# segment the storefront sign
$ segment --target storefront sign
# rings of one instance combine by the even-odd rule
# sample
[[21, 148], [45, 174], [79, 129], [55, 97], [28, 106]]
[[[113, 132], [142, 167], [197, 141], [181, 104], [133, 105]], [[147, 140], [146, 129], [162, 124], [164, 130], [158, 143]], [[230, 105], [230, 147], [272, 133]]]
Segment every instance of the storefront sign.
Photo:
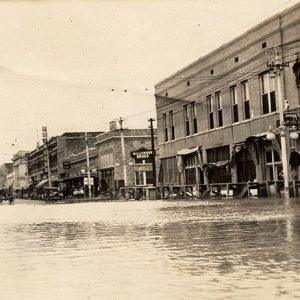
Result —
[[135, 159], [145, 159], [152, 158], [153, 156], [153, 154], [151, 150], [137, 150], [139, 151], [134, 151], [130, 152], [131, 157]]

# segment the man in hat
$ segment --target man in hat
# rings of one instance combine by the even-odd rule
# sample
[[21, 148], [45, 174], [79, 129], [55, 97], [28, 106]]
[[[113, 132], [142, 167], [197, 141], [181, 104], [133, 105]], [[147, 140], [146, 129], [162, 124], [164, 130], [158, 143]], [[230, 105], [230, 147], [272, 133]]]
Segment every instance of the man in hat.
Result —
[[291, 170], [292, 180], [298, 180], [298, 167], [300, 164], [300, 155], [296, 150], [295, 152], [295, 147], [291, 147], [290, 157], [289, 162], [289, 166], [290, 164]]

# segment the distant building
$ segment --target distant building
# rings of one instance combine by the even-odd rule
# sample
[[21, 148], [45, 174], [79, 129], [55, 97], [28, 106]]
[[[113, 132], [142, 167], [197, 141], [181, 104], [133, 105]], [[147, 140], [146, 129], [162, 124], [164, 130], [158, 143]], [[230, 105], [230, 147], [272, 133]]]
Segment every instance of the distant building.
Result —
[[27, 164], [26, 155], [29, 151], [19, 151], [14, 155], [12, 160], [13, 162], [13, 188], [17, 191], [27, 187]]
[[9, 187], [7, 181], [7, 175], [12, 173], [13, 171], [13, 163], [5, 163], [0, 166], [0, 189]]
[[[264, 21], [240, 36], [199, 59], [158, 83], [155, 87], [158, 128], [158, 144], [162, 170], [160, 180], [162, 185], [188, 185], [197, 186], [201, 184], [237, 182], [282, 180], [282, 163], [280, 155], [280, 135], [273, 141], [266, 140], [266, 135], [271, 125], [273, 129], [278, 128], [280, 104], [283, 106], [285, 114], [290, 113], [299, 130], [300, 100], [300, 3]], [[287, 150], [289, 154], [291, 144], [300, 150], [299, 140], [291, 141], [287, 132]], [[278, 85], [278, 71], [275, 64], [282, 64]], [[277, 52], [280, 59], [275, 61]]]
[[[85, 136], [85, 132], [69, 132], [63, 134], [59, 136], [53, 137], [47, 142], [47, 146], [49, 153], [49, 158], [51, 174], [51, 180], [54, 186], [58, 186], [60, 182], [67, 178], [68, 173], [64, 167], [64, 163], [66, 162], [65, 158], [69, 156], [73, 153], [79, 153], [84, 150], [86, 145]], [[31, 182], [42, 184], [47, 184], [48, 173], [47, 162], [47, 153], [45, 145], [41, 145], [34, 150], [27, 154], [28, 168], [28, 176]], [[88, 132], [87, 137], [88, 143], [90, 146], [94, 144], [96, 135], [102, 132]]]
[[[87, 178], [87, 162], [86, 149], [78, 153], [73, 153], [65, 158], [64, 162], [65, 166], [65, 178], [61, 182], [61, 186], [67, 190], [67, 194], [70, 194], [73, 190], [78, 189], [82, 187], [84, 188], [84, 179]], [[97, 149], [94, 145], [90, 145], [88, 152], [89, 156], [90, 174], [92, 178], [92, 195], [94, 196], [98, 194], [99, 188], [99, 181], [98, 166], [97, 168], [98, 162], [98, 154]], [[85, 195], [88, 195], [87, 185], [85, 187]], [[94, 142], [97, 140], [95, 138]]]

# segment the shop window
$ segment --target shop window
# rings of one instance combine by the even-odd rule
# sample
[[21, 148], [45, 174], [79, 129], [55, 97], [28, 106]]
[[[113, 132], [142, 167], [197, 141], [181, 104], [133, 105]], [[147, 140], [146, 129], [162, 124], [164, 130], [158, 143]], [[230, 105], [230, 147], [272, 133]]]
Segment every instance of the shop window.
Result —
[[235, 123], [239, 121], [239, 109], [238, 104], [237, 91], [236, 86], [232, 86], [231, 88], [230, 86], [230, 95], [232, 107], [233, 121], [233, 123]]
[[216, 147], [218, 148], [207, 149], [207, 161], [208, 163], [212, 163], [220, 161], [225, 161], [230, 159], [230, 150], [229, 145], [225, 145], [227, 146]]
[[242, 93], [242, 97], [244, 112], [244, 120], [250, 119], [250, 103], [249, 90], [248, 81], [244, 81], [241, 83]]
[[153, 173], [150, 171], [139, 171], [135, 172], [135, 181], [137, 186], [141, 186], [153, 184]]
[[282, 163], [280, 158], [278, 154], [275, 150], [269, 150], [267, 151], [266, 152], [266, 162], [267, 180], [273, 181], [282, 180], [283, 180], [283, 176], [282, 172], [283, 168], [282, 167]]
[[266, 74], [261, 75], [260, 80], [261, 80], [262, 100], [262, 113], [265, 114], [276, 111], [276, 103], [275, 84], [275, 77], [270, 75], [269, 73], [264, 73]]
[[167, 158], [161, 159], [161, 171], [160, 173], [161, 179], [160, 179], [163, 184], [179, 184], [179, 177], [178, 162], [176, 157], [169, 157], [171, 158]]
[[190, 135], [190, 126], [189, 121], [188, 106], [186, 105], [184, 105], [183, 110], [184, 108], [184, 113], [185, 129], [185, 135], [188, 136]]
[[222, 127], [223, 125], [223, 121], [222, 104], [222, 98], [220, 92], [217, 92], [215, 95], [217, 107], [218, 124], [219, 127]]
[[184, 163], [185, 167], [194, 167], [196, 164], [196, 154], [190, 154], [192, 155], [188, 155], [184, 156]]
[[186, 185], [195, 185], [196, 183], [196, 168], [187, 168], [189, 169], [185, 169], [185, 173]]
[[214, 127], [214, 111], [213, 106], [212, 95], [211, 95], [207, 96], [208, 113], [209, 117], [209, 129], [213, 129]]
[[196, 174], [197, 156], [195, 152], [194, 154], [192, 154], [184, 156], [185, 177], [185, 184], [188, 185], [195, 185], [196, 183]]

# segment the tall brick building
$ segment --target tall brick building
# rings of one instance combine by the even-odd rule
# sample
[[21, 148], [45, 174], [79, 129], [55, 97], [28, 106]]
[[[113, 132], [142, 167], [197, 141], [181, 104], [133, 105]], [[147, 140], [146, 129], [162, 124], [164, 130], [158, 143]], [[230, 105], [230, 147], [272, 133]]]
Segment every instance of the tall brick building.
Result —
[[[158, 83], [155, 87], [158, 128], [158, 144], [162, 170], [161, 182], [165, 185], [196, 185], [217, 182], [237, 182], [271, 180], [282, 180], [282, 163], [280, 155], [280, 135], [273, 142], [266, 140], [266, 134], [270, 126], [278, 129], [280, 104], [285, 105], [284, 109], [285, 113], [292, 113], [299, 121], [300, 103], [300, 4], [298, 4], [264, 21], [240, 36], [201, 58]], [[300, 150], [299, 141], [293, 142], [287, 133], [287, 149], [289, 153], [292, 142]], [[281, 70], [274, 73], [274, 64], [280, 64], [284, 66]], [[278, 101], [288, 100], [283, 104]]]

